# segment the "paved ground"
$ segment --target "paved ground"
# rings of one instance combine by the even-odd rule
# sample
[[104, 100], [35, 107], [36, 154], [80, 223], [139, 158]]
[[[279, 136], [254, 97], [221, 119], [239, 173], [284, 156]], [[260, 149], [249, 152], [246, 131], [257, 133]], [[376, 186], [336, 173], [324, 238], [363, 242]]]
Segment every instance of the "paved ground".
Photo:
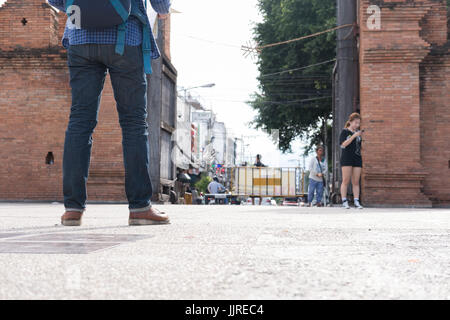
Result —
[[339, 208], [301, 208], [234, 206], [156, 206], [170, 213], [173, 224], [163, 226], [127, 227], [127, 205], [89, 205], [82, 228], [59, 226], [59, 217], [63, 208], [62, 204], [34, 204], [0, 203], [0, 299], [118, 299], [363, 299], [450, 299], [450, 210], [371, 209], [346, 211]]

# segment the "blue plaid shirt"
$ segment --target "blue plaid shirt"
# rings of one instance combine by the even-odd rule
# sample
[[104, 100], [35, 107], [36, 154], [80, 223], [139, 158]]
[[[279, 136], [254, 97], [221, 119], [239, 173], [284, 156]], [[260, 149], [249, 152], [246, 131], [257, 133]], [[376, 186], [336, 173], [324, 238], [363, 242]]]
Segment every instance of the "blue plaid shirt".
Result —
[[[100, 44], [115, 44], [117, 39], [117, 27], [98, 29], [70, 29], [66, 26], [70, 22], [67, 21], [63, 37], [62, 41], [62, 45], [67, 49], [69, 45], [74, 45], [91, 43]], [[125, 45], [136, 46], [142, 44], [142, 25], [138, 19], [132, 16], [131, 15], [126, 24], [126, 32]], [[169, 12], [171, 0], [150, 0], [151, 5], [156, 12], [164, 14]], [[151, 37], [152, 50], [151, 55], [152, 59], [156, 59], [161, 56], [152, 32]], [[64, 0], [48, 0], [49, 3], [60, 10], [65, 11], [64, 4]], [[147, 13], [144, 4], [144, 0], [131, 0], [137, 2], [142, 12], [144, 13], [148, 21]]]

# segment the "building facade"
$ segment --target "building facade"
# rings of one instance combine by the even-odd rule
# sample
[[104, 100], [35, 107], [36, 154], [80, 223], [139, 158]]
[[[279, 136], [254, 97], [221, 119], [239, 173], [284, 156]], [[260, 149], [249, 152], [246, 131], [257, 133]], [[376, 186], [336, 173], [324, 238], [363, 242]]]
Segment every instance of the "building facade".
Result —
[[[0, 158], [3, 162], [0, 168], [0, 200], [34, 200], [59, 201], [63, 200], [62, 189], [62, 166], [64, 138], [69, 117], [71, 102], [71, 94], [67, 64], [67, 51], [60, 45], [67, 15], [53, 8], [45, 0], [9, 0], [0, 7]], [[124, 172], [122, 152], [122, 137], [115, 102], [109, 77], [107, 77], [102, 96], [97, 126], [94, 131], [91, 161], [88, 183], [88, 201], [126, 201], [124, 186]], [[171, 177], [173, 170], [168, 159], [161, 159], [161, 150], [165, 147], [171, 152], [171, 134], [175, 130], [176, 116], [176, 70], [170, 63], [169, 37], [170, 17], [159, 31], [158, 43], [163, 55], [154, 65], [154, 73], [149, 78], [149, 123], [151, 132], [150, 137], [159, 141], [151, 141], [151, 173], [156, 199], [160, 188], [160, 177]], [[166, 160], [167, 164], [161, 174], [161, 165]], [[163, 138], [163, 131], [168, 133]], [[150, 91], [158, 90], [159, 94]], [[158, 119], [158, 123], [150, 123]]]
[[364, 130], [362, 153], [364, 166], [362, 177], [362, 196], [365, 204], [380, 206], [410, 206], [425, 207], [450, 205], [450, 47], [448, 37], [447, 8], [444, 0], [403, 1], [359, 0], [359, 22], [360, 29], [359, 50], [360, 72], [360, 111], [363, 119], [362, 126]]

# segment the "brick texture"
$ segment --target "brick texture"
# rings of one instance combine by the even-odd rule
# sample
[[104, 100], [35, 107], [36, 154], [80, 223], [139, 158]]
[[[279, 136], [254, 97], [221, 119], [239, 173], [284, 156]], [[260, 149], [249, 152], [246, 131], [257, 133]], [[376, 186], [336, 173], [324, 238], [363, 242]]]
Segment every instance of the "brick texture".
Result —
[[[0, 200], [62, 200], [62, 161], [65, 130], [67, 126], [71, 102], [66, 52], [60, 43], [66, 19], [64, 14], [55, 10], [42, 0], [8, 0], [0, 9], [0, 159], [2, 163], [0, 167]], [[121, 132], [110, 81], [108, 76], [103, 93], [99, 115], [99, 123], [93, 135], [94, 141], [88, 183], [88, 201], [126, 201], [124, 186], [124, 173], [122, 153]], [[51, 151], [54, 158], [54, 164], [46, 164], [46, 157]]]
[[[426, 207], [450, 204], [450, 133], [449, 54], [446, 5], [444, 0], [405, 1], [360, 0], [360, 88], [362, 124], [365, 130], [363, 146], [363, 157], [362, 196], [365, 203], [369, 205], [408, 206]], [[381, 30], [369, 30], [367, 26], [367, 9], [369, 5], [378, 5], [381, 9]]]

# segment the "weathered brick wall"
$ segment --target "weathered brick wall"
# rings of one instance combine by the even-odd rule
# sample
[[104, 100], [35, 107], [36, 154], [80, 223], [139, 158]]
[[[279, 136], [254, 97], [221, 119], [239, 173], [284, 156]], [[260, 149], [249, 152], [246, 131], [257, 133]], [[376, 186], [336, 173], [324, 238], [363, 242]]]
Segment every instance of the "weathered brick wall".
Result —
[[[444, 202], [450, 181], [448, 162], [450, 158], [445, 151], [437, 151], [437, 145], [448, 146], [443, 140], [450, 140], [448, 116], [450, 98], [448, 88], [448, 71], [445, 66], [448, 62], [448, 50], [434, 51], [434, 46], [443, 46], [447, 44], [446, 8], [443, 1], [435, 0], [413, 1], [402, 1], [360, 0], [360, 80], [361, 112], [365, 131], [363, 146], [363, 159], [364, 163], [362, 185], [363, 201], [369, 205], [429, 206], [433, 203]], [[369, 5], [378, 5], [381, 9], [381, 30], [369, 30], [367, 23], [368, 18], [367, 9]], [[430, 154], [439, 155], [441, 159], [434, 159]], [[431, 138], [425, 138], [432, 131]]]
[[46, 1], [38, 0], [29, 0], [23, 1], [9, 0], [1, 7], [0, 22], [0, 49], [5, 50], [12, 48], [40, 48], [57, 45], [59, 40], [57, 26], [57, 12], [50, 7]]
[[[65, 127], [67, 120], [70, 103], [68, 99], [69, 89], [67, 85], [68, 81], [68, 76], [65, 64], [65, 53], [56, 48], [42, 50], [38, 49], [10, 52], [0, 51], [0, 140], [1, 144], [0, 153], [1, 162], [0, 171], [0, 199], [26, 199], [53, 200], [60, 199], [62, 193], [61, 179], [62, 155]], [[45, 160], [48, 152], [53, 152], [55, 164], [46, 166]]]
[[421, 158], [424, 168], [427, 173], [424, 183], [424, 193], [432, 200], [435, 205], [441, 205], [446, 206], [450, 205], [450, 56], [449, 52], [450, 46], [448, 45], [434, 47], [426, 58], [421, 64], [420, 70], [421, 74]]
[[167, 15], [169, 16], [165, 19], [164, 20], [164, 46], [163, 48], [164, 52], [170, 61], [171, 57], [170, 46], [171, 36], [170, 38], [171, 32], [171, 15]]
[[[66, 52], [60, 44], [66, 19], [64, 14], [53, 9], [43, 0], [8, 0], [0, 9], [0, 158], [2, 162], [0, 169], [0, 200], [62, 200], [62, 162], [64, 137], [70, 111], [71, 97]], [[94, 133], [90, 175], [88, 182], [88, 201], [125, 201], [123, 160], [122, 156], [121, 133], [109, 76], [103, 94], [99, 115], [99, 123]], [[49, 151], [54, 154], [54, 164], [47, 165], [44, 160]], [[28, 21], [25, 25], [21, 22], [24, 18]]]

